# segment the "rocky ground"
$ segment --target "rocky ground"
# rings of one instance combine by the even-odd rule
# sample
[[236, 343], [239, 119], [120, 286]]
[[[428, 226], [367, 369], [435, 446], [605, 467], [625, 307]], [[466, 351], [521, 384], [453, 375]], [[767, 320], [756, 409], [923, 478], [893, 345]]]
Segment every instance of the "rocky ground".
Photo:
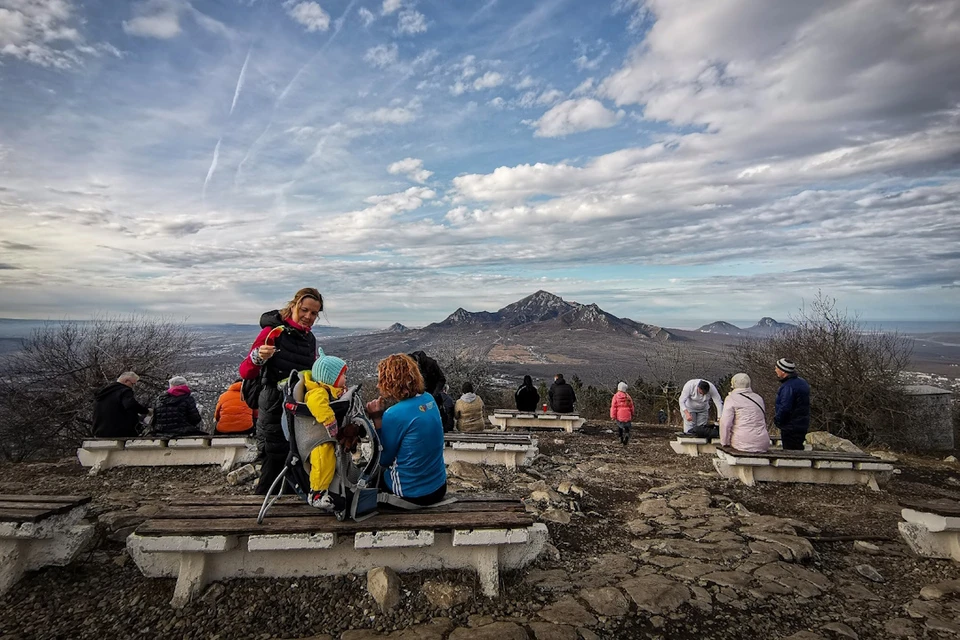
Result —
[[897, 534], [898, 498], [960, 498], [960, 466], [929, 457], [900, 456], [900, 471], [880, 494], [865, 488], [804, 485], [760, 485], [752, 489], [718, 477], [707, 458], [680, 457], [667, 446], [670, 429], [637, 425], [630, 445], [621, 448], [607, 423], [594, 423], [578, 434], [540, 434], [541, 455], [532, 467], [517, 473], [460, 465], [450, 483], [460, 491], [502, 491], [520, 495], [550, 530], [552, 545], [534, 566], [505, 576], [498, 599], [482, 598], [474, 575], [466, 572], [434, 572], [400, 576], [399, 604], [384, 613], [368, 592], [366, 576], [285, 580], [242, 580], [212, 584], [201, 598], [178, 611], [170, 607], [173, 579], [145, 579], [125, 552], [123, 538], [167, 496], [188, 493], [219, 495], [249, 492], [250, 486], [230, 487], [216, 469], [117, 469], [92, 478], [72, 460], [46, 464], [8, 465], [0, 468], [0, 493], [92, 494], [99, 535], [95, 545], [70, 566], [31, 572], [0, 601], [0, 638], [336, 638], [354, 640], [383, 637], [425, 640], [652, 638], [757, 638], [832, 639], [945, 638], [960, 635], [960, 572], [954, 562], [914, 558]]

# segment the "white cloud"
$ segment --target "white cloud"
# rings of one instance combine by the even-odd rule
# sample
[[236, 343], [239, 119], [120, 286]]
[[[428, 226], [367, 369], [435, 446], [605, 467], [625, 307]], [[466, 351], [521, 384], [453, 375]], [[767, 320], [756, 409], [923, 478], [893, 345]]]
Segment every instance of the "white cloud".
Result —
[[468, 90], [468, 86], [460, 80], [457, 80], [450, 88], [451, 95], [455, 96], [459, 96], [463, 94]]
[[383, 0], [382, 9], [382, 15], [389, 15], [399, 10], [402, 4], [402, 0]]
[[376, 19], [376, 15], [365, 7], [361, 7], [358, 11], [358, 14], [361, 19], [363, 23], [364, 27], [369, 27]]
[[81, 65], [87, 56], [99, 56], [106, 53], [120, 57], [120, 52], [114, 47], [106, 43], [87, 44], [78, 28], [83, 26], [83, 19], [75, 15], [73, 5], [66, 0], [0, 0], [0, 58], [8, 56], [45, 67], [65, 69]]
[[538, 120], [534, 123], [536, 127], [535, 136], [540, 137], [556, 137], [599, 128], [608, 128], [617, 124], [623, 116], [623, 112], [614, 112], [609, 110], [598, 101], [591, 98], [582, 98], [564, 101], [548, 111]]
[[505, 100], [501, 97], [498, 96], [488, 101], [488, 105], [495, 109], [500, 110], [504, 109], [506, 106]]
[[406, 9], [400, 13], [398, 20], [398, 33], [406, 35], [415, 35], [427, 32], [427, 23], [424, 15], [412, 9]]
[[419, 118], [421, 107], [421, 102], [417, 99], [413, 99], [405, 105], [399, 104], [395, 104], [389, 107], [382, 107], [370, 112], [356, 112], [353, 117], [355, 121], [383, 125], [402, 125], [411, 123]]
[[492, 88], [499, 86], [504, 82], [503, 75], [497, 72], [489, 71], [474, 80], [473, 86], [475, 90], [480, 90]]
[[396, 64], [399, 58], [399, 52], [397, 43], [392, 43], [388, 45], [382, 44], [369, 49], [364, 56], [364, 60], [377, 68], [384, 68]]
[[598, 40], [595, 45], [589, 45], [579, 41], [577, 43], [577, 51], [578, 55], [574, 60], [577, 69], [582, 71], [596, 69], [602, 61], [610, 52], [610, 46], [602, 40]]
[[179, 20], [183, 5], [173, 0], [148, 0], [133, 4], [134, 17], [130, 20], [122, 23], [124, 31], [130, 35], [162, 39], [168, 39], [173, 38], [180, 34], [181, 28]]
[[577, 86], [570, 94], [574, 96], [586, 95], [592, 93], [595, 87], [595, 81], [593, 77], [591, 77], [586, 79]]
[[516, 84], [514, 86], [515, 89], [520, 90], [528, 89], [537, 85], [537, 81], [530, 75], [526, 75]]
[[330, 15], [316, 2], [310, 0], [296, 3], [290, 2], [285, 2], [289, 16], [305, 27], [308, 32], [327, 31], [330, 25]]
[[392, 175], [405, 175], [411, 180], [418, 183], [423, 183], [433, 175], [433, 172], [424, 169], [422, 160], [409, 157], [393, 163], [388, 168], [388, 173]]

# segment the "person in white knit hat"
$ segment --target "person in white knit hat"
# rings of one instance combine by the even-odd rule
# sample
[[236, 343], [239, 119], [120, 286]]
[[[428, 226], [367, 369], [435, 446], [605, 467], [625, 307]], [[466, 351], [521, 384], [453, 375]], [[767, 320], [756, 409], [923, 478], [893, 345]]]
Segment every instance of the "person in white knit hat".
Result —
[[631, 397], [627, 393], [628, 385], [622, 381], [617, 386], [618, 391], [613, 397], [611, 402], [610, 415], [611, 419], [617, 423], [620, 440], [625, 447], [628, 442], [630, 434], [631, 424], [634, 412], [634, 404]]
[[751, 380], [746, 373], [738, 373], [731, 378], [732, 390], [725, 400], [720, 422], [720, 438], [722, 446], [731, 446], [737, 450], [749, 452], [765, 452], [769, 450], [770, 440], [766, 424], [765, 407], [762, 397], [751, 389]]

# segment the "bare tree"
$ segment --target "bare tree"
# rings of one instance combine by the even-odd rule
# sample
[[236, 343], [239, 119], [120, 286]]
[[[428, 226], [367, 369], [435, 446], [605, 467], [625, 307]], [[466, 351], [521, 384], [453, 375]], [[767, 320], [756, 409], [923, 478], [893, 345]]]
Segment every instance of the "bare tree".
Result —
[[643, 354], [644, 370], [650, 381], [641, 385], [643, 376], [639, 378], [635, 386], [653, 393], [652, 404], [654, 409], [663, 409], [667, 412], [668, 423], [673, 424], [679, 409], [679, 396], [684, 384], [689, 380], [695, 378], [708, 378], [722, 367], [726, 355], [700, 350], [693, 346], [682, 343], [659, 342]]
[[125, 371], [136, 371], [142, 380], [137, 389], [143, 400], [151, 399], [166, 386], [167, 378], [178, 371], [194, 347], [197, 337], [181, 323], [132, 316], [124, 318], [103, 317], [87, 322], [59, 322], [44, 325], [23, 341], [20, 350], [0, 361], [0, 457], [7, 460], [21, 460], [31, 457], [56, 454], [76, 446], [81, 439], [92, 435], [93, 394]]
[[877, 441], [896, 444], [898, 426], [903, 424], [908, 405], [896, 379], [909, 361], [912, 350], [910, 341], [898, 334], [866, 330], [857, 318], [837, 309], [836, 300], [821, 294], [806, 308], [802, 308], [793, 322], [796, 327], [759, 340], [743, 339], [736, 349], [735, 360], [739, 368], [751, 376], [754, 390], [763, 395], [769, 407], [773, 408], [778, 384], [773, 371], [778, 358], [788, 358], [798, 363], [798, 373], [811, 385], [811, 429], [825, 430], [861, 444]]

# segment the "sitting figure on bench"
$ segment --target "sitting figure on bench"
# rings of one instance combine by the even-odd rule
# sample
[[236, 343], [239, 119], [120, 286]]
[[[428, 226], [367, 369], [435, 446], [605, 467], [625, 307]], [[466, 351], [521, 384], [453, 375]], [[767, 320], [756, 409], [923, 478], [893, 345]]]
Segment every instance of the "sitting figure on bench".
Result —
[[708, 425], [709, 407], [711, 399], [716, 407], [718, 417], [722, 415], [723, 403], [715, 386], [708, 381], [701, 379], [692, 379], [685, 384], [679, 397], [679, 405], [682, 413], [684, 424], [683, 431], [687, 434], [705, 438], [719, 438], [719, 428], [713, 425]]
[[202, 428], [202, 417], [187, 381], [183, 376], [174, 376], [169, 381], [169, 388], [158, 396], [155, 402], [153, 416], [149, 434], [158, 437], [168, 437], [172, 438], [204, 436], [208, 435]]
[[305, 390], [304, 401], [316, 421], [326, 429], [330, 439], [319, 443], [307, 454], [310, 464], [309, 482], [310, 486], [309, 502], [312, 506], [326, 510], [333, 510], [333, 502], [327, 494], [327, 490], [332, 482], [336, 468], [336, 457], [334, 441], [340, 435], [336, 416], [330, 405], [331, 401], [341, 398], [346, 389], [346, 377], [347, 365], [341, 358], [325, 355], [322, 349], [318, 349], [319, 354], [311, 370], [302, 372]]
[[768, 452], [770, 444], [770, 437], [766, 426], [765, 407], [762, 397], [751, 390], [751, 380], [746, 373], [738, 373], [732, 377], [731, 382], [733, 389], [724, 402], [720, 422], [720, 438], [722, 446], [731, 446], [735, 449], [746, 452]]

